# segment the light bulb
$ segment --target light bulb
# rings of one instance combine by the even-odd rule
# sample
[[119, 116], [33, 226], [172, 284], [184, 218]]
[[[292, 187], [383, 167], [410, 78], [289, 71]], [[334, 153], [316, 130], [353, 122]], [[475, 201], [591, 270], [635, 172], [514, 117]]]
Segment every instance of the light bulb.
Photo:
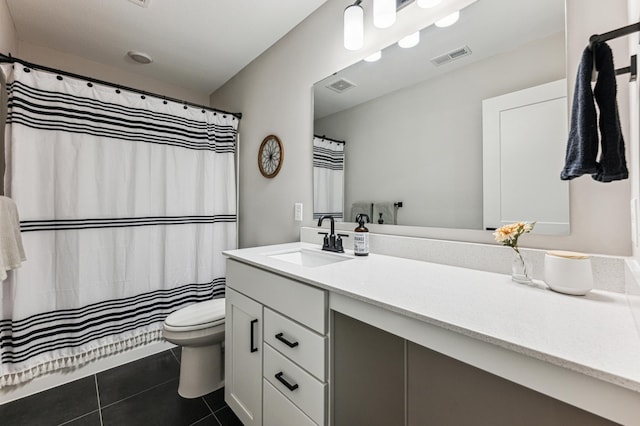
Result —
[[423, 8], [431, 8], [436, 6], [442, 2], [442, 0], [417, 0], [417, 3], [418, 7]]
[[398, 41], [398, 45], [403, 48], [410, 48], [415, 46], [419, 44], [420, 38], [420, 32], [418, 31], [414, 33], [407, 36], [406, 36]]
[[358, 5], [351, 5], [346, 8], [344, 12], [344, 47], [349, 50], [358, 50], [362, 48], [364, 43], [364, 13], [362, 7]]
[[376, 28], [387, 28], [391, 26], [395, 23], [396, 17], [396, 0], [373, 0], [373, 23]]
[[457, 11], [435, 22], [436, 27], [447, 27], [452, 25], [458, 21], [460, 15], [460, 11]]
[[374, 53], [365, 58], [364, 57], [364, 61], [369, 62], [375, 62], [381, 59], [381, 51], [378, 51]]

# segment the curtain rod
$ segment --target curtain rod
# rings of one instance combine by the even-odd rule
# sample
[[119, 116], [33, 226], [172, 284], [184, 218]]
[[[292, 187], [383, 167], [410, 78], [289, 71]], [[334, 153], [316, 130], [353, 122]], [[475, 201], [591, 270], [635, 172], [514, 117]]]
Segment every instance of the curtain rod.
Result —
[[32, 63], [7, 55], [0, 53], [0, 63], [19, 63], [27, 67], [58, 74], [87, 81], [94, 83], [116, 88], [147, 96], [149, 96], [164, 100], [170, 101], [188, 106], [223, 114], [228, 114], [240, 119], [242, 118], [242, 113], [234, 113], [197, 104], [182, 100], [145, 91], [138, 89], [101, 80], [61, 70]]
[[336, 140], [336, 139], [329, 138], [323, 135], [322, 136], [314, 134], [314, 137], [319, 138], [325, 140], [329, 140], [327, 141], [338, 143], [345, 144], [345, 141]]

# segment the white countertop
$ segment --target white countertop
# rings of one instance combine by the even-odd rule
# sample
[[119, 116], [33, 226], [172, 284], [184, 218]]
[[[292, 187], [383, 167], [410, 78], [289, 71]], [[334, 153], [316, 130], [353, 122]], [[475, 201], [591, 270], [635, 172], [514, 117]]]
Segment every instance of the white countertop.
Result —
[[640, 393], [640, 337], [625, 296], [617, 293], [593, 290], [585, 296], [570, 296], [549, 291], [542, 282], [530, 286], [514, 283], [509, 275], [481, 271], [375, 254], [356, 258], [350, 250], [345, 255], [354, 259], [317, 267], [306, 267], [269, 257], [270, 254], [305, 249], [320, 251], [318, 245], [305, 243], [284, 244], [228, 251], [224, 254], [233, 259], [270, 271], [413, 318], [608, 382]]

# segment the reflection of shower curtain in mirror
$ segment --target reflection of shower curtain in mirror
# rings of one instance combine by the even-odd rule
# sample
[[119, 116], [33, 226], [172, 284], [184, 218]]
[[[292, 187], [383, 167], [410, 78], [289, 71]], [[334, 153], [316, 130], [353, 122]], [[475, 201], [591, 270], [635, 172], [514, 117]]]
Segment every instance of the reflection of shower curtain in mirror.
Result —
[[225, 266], [222, 250], [236, 248], [236, 201], [234, 156], [238, 122], [235, 117], [191, 107], [98, 84], [27, 68], [17, 63], [0, 66], [7, 82], [8, 103], [5, 192], [14, 199], [20, 210], [22, 235], [28, 260], [0, 286], [0, 387], [20, 383], [49, 371], [80, 365], [99, 357], [161, 339], [162, 322], [169, 313], [188, 304], [224, 296]]
[[314, 218], [316, 219], [323, 215], [331, 215], [337, 219], [342, 220], [344, 213], [344, 143], [330, 140], [319, 137], [314, 137], [313, 146], [314, 195]]

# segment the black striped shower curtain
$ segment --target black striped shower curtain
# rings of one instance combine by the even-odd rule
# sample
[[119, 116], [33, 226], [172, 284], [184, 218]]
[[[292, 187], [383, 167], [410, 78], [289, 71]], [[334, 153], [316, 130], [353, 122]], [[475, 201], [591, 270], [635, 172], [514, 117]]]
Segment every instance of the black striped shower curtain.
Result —
[[97, 358], [161, 339], [162, 320], [171, 312], [186, 305], [224, 295], [225, 267], [222, 250], [236, 248], [236, 216], [235, 153], [238, 119], [232, 115], [207, 111], [70, 77], [33, 69], [17, 63], [0, 65], [8, 91], [7, 120], [5, 131], [5, 192], [18, 206], [27, 261], [0, 286], [0, 387], [17, 384], [47, 372], [79, 365]]
[[324, 215], [332, 215], [335, 219], [342, 220], [344, 216], [344, 143], [331, 140], [315, 136], [313, 140], [314, 217], [316, 219]]

